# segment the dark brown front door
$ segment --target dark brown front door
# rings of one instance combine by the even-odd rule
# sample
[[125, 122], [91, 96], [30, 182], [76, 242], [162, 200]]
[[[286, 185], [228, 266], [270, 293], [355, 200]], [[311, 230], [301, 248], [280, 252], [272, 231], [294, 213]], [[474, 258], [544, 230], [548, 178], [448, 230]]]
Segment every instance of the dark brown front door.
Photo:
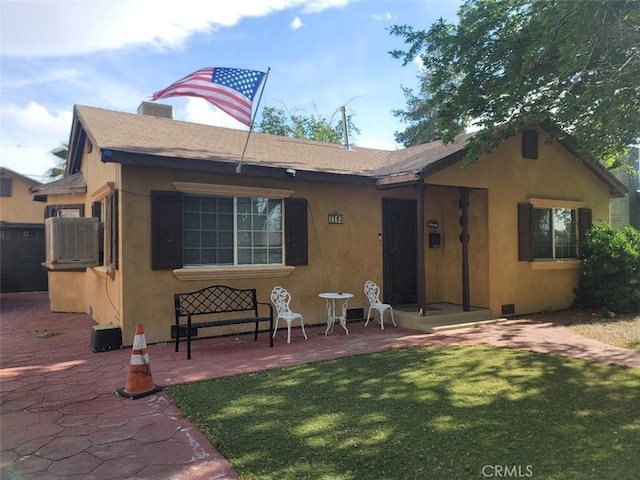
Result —
[[416, 260], [417, 254], [416, 231], [417, 214], [415, 201], [407, 200], [383, 199], [383, 272], [384, 278], [383, 301], [395, 305], [415, 304], [417, 300], [417, 279]]

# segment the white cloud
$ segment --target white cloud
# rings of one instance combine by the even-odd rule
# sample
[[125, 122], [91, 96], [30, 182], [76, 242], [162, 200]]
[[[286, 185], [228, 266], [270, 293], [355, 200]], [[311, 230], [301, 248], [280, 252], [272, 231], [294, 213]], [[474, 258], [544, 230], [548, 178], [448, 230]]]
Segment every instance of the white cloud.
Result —
[[[19, 127], [27, 133], [39, 136], [57, 135], [65, 138], [69, 135], [72, 119], [72, 112], [63, 110], [51, 112], [45, 107], [35, 102], [31, 102], [25, 107], [18, 107], [14, 105], [10, 105], [2, 110], [0, 114], [2, 117], [3, 134], [7, 125], [13, 125]], [[55, 144], [50, 148], [55, 148]]]
[[386, 13], [380, 14], [373, 14], [372, 17], [374, 20], [379, 21], [384, 21], [391, 20], [393, 17], [391, 13], [387, 12]]
[[300, 18], [296, 16], [290, 24], [290, 28], [294, 30], [296, 30], [304, 26], [304, 24]]
[[310, 0], [312, 1], [307, 1], [289, 2], [292, 3], [301, 4], [303, 7], [303, 13], [317, 13], [333, 8], [342, 8], [349, 4], [352, 0]]
[[46, 181], [45, 172], [56, 165], [59, 160], [49, 152], [68, 141], [72, 118], [72, 112], [64, 110], [51, 111], [38, 103], [32, 102], [22, 108], [12, 104], [0, 110], [1, 129], [0, 156], [2, 166], [31, 177], [39, 181]]
[[40, 76], [35, 76], [26, 78], [14, 79], [9, 79], [3, 78], [2, 83], [3, 87], [20, 87], [43, 84], [61, 81], [68, 81], [76, 78], [79, 76], [79, 72], [75, 69], [69, 68], [62, 68], [60, 69], [54, 69], [46, 71], [42, 71]]
[[290, 8], [301, 8], [304, 13], [318, 13], [328, 9], [345, 7], [351, 0], [239, 0], [228, 2], [222, 8], [219, 2], [195, 0], [181, 0], [178, 6], [174, 0], [4, 0], [1, 5], [0, 26], [0, 43], [3, 55], [16, 56], [56, 56], [75, 55], [139, 45], [148, 45], [155, 48], [180, 48], [191, 35], [200, 32], [211, 32], [223, 27], [233, 26], [246, 17], [258, 17]]

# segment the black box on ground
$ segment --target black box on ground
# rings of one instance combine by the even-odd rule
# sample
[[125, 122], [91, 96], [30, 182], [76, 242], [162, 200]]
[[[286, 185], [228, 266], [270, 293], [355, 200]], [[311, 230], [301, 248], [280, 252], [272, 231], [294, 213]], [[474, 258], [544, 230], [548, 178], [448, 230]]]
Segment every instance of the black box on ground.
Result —
[[122, 333], [120, 327], [111, 324], [107, 325], [94, 325], [92, 329], [91, 342], [90, 347], [92, 352], [96, 353], [97, 352], [120, 349], [122, 345]]

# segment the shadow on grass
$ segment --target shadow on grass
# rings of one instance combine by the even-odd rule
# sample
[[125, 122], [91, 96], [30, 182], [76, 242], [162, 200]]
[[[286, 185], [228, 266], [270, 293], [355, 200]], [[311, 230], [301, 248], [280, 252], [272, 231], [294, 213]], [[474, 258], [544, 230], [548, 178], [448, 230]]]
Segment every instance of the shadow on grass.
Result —
[[243, 479], [476, 479], [501, 476], [554, 479], [633, 479], [640, 470], [640, 456], [636, 455], [640, 437], [640, 370], [536, 353], [485, 347], [412, 347], [176, 386], [167, 389], [167, 393], [189, 419], [199, 428], [231, 463]]

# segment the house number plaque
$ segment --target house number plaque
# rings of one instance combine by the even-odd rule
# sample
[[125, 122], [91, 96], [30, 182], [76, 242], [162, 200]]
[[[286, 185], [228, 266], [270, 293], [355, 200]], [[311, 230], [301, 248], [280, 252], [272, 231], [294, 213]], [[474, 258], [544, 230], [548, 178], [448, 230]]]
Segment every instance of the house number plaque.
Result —
[[343, 214], [335, 211], [328, 214], [328, 223], [331, 224], [343, 224], [344, 222]]
[[435, 229], [439, 227], [439, 222], [436, 220], [427, 220], [426, 223], [426, 225], [428, 228]]

